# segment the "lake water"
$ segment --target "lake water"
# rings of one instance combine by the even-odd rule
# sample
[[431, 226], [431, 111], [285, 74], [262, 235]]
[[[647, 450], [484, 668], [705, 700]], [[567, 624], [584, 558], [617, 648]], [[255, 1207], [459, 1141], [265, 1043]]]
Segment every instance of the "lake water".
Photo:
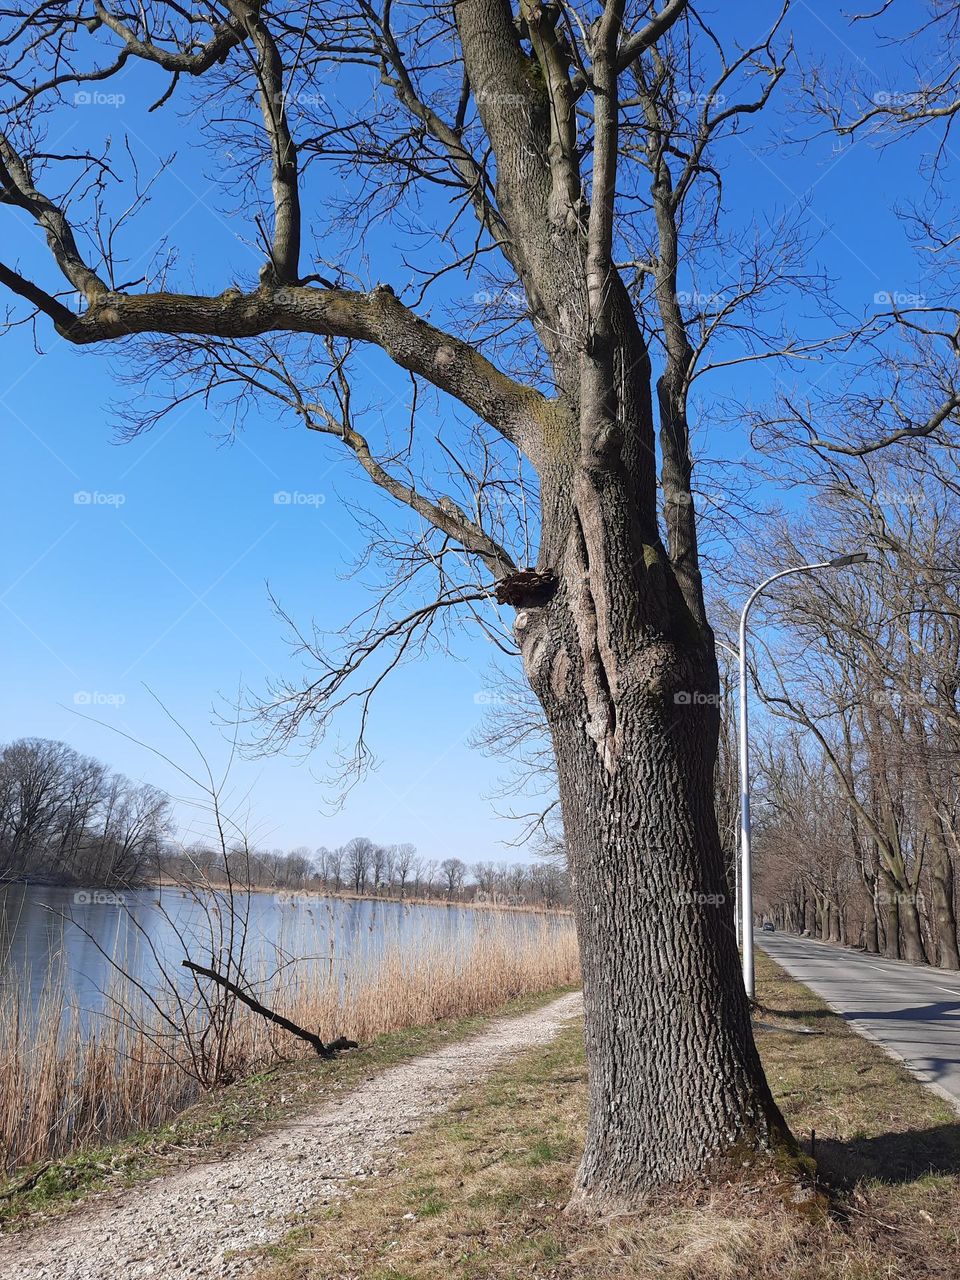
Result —
[[519, 933], [562, 918], [459, 907], [413, 905], [392, 901], [349, 900], [282, 893], [239, 893], [235, 900], [240, 919], [230, 913], [225, 897], [191, 895], [175, 887], [127, 890], [120, 894], [38, 886], [7, 885], [0, 888], [0, 987], [5, 993], [17, 988], [35, 1009], [46, 986], [65, 984], [70, 1002], [87, 1015], [102, 1008], [118, 964], [148, 991], [157, 990], [161, 971], [181, 972], [182, 958], [219, 968], [231, 927], [239, 935], [240, 921], [246, 915], [244, 972], [251, 980], [270, 972], [287, 959], [337, 974], [377, 965], [386, 950], [415, 953], [418, 943], [441, 945], [445, 950], [462, 948], [482, 929], [503, 928], [506, 918]]

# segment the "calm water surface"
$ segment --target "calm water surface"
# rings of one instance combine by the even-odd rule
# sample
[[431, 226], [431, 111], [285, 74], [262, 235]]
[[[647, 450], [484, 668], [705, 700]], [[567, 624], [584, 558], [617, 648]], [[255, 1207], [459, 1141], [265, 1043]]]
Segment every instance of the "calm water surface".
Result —
[[[0, 987], [8, 993], [16, 987], [35, 1008], [45, 987], [64, 983], [71, 1003], [87, 1014], [104, 1007], [104, 993], [116, 976], [115, 961], [148, 990], [156, 990], [162, 970], [176, 971], [185, 957], [202, 964], [211, 964], [211, 937], [225, 936], [231, 921], [225, 902], [211, 896], [199, 899], [176, 888], [127, 890], [120, 894], [38, 886], [0, 886]], [[492, 912], [467, 908], [409, 905], [393, 901], [359, 901], [290, 894], [237, 894], [238, 910], [249, 913], [244, 970], [251, 978], [273, 971], [280, 961], [319, 965], [339, 975], [381, 963], [385, 950], [413, 957], [418, 944], [438, 943], [445, 948], [460, 949], [484, 929], [501, 928], [507, 918], [518, 931], [541, 927], [545, 916]]]

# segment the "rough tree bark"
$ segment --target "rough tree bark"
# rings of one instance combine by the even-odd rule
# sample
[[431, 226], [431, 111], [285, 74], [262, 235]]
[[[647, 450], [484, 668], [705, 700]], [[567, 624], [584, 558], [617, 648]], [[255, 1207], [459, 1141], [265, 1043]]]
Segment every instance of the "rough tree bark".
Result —
[[955, 880], [953, 863], [946, 846], [942, 844], [936, 849], [931, 868], [933, 907], [939, 941], [939, 966], [953, 970], [960, 970], [960, 951], [958, 947], [956, 914], [954, 905], [955, 897]]
[[[522, 610], [517, 619], [528, 675], [544, 706], [553, 736], [583, 964], [590, 1088], [589, 1133], [579, 1176], [579, 1194], [606, 1204], [629, 1201], [639, 1188], [682, 1177], [732, 1146], [752, 1148], [783, 1140], [785, 1131], [758, 1062], [741, 982], [711, 790], [718, 728], [716, 668], [709, 637], [696, 631], [653, 546], [631, 581], [585, 571], [581, 533], [573, 526], [559, 594], [549, 609]], [[604, 504], [606, 528], [631, 518], [629, 510]], [[607, 607], [598, 615], [595, 602], [600, 591]]]
[[950, 835], [948, 826], [937, 811], [933, 797], [935, 793], [930, 770], [926, 769], [924, 780], [924, 812], [931, 850], [929, 861], [933, 917], [935, 923], [939, 949], [938, 963], [941, 967], [960, 971], [960, 949], [958, 945], [957, 922], [954, 904], [955, 894], [955, 876], [949, 843]]
[[901, 895], [896, 882], [885, 867], [881, 863], [880, 880], [882, 887], [882, 898], [885, 905], [884, 919], [885, 923], [883, 952], [886, 957], [898, 959], [901, 957], [900, 942], [900, 911]]
[[880, 949], [879, 928], [878, 914], [876, 904], [876, 876], [868, 876], [863, 877], [865, 913], [864, 926], [864, 948], [868, 954], [878, 954]]

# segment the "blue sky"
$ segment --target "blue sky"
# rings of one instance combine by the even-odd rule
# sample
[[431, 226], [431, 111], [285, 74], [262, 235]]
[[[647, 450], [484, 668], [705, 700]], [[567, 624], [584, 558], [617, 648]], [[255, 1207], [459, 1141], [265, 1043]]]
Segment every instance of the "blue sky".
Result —
[[[244, 683], [255, 686], [291, 670], [286, 643], [267, 599], [266, 582], [297, 619], [335, 629], [370, 600], [362, 580], [348, 574], [365, 541], [348, 506], [369, 496], [369, 487], [331, 444], [268, 414], [250, 414], [234, 440], [225, 442], [226, 423], [194, 402], [131, 443], [118, 443], [124, 400], [138, 393], [116, 385], [116, 362], [108, 350], [73, 350], [41, 324], [39, 356], [27, 329], [16, 330], [0, 344], [0, 421], [3, 431], [2, 497], [4, 526], [0, 596], [4, 610], [0, 739], [32, 735], [62, 739], [130, 774], [182, 794], [183, 784], [165, 763], [111, 731], [114, 727], [185, 762], [190, 752], [144, 685], [197, 737], [214, 762], [226, 760], [227, 745], [210, 709]], [[517, 835], [490, 798], [501, 768], [467, 745], [483, 713], [476, 699], [488, 674], [492, 648], [478, 636], [461, 638], [456, 654], [404, 667], [382, 688], [369, 737], [381, 763], [334, 814], [325, 809], [326, 751], [236, 763], [231, 780], [238, 805], [249, 795], [251, 831], [267, 847], [339, 843], [360, 831], [382, 841], [413, 841], [427, 857], [517, 857], [504, 843]], [[866, 143], [843, 145], [823, 136], [802, 151], [772, 146], [774, 133], [792, 122], [788, 89], [771, 111], [765, 134], [730, 144], [726, 202], [740, 223], [810, 200], [810, 229], [824, 233], [818, 258], [837, 281], [838, 299], [858, 316], [868, 312], [876, 290], [917, 290], [917, 269], [892, 210], [911, 152], [880, 153]], [[58, 127], [75, 141], [87, 130], [131, 135], [138, 147], [162, 156], [181, 147], [145, 214], [137, 250], [164, 234], [178, 249], [178, 283], [217, 291], [255, 270], [261, 258], [246, 244], [252, 229], [227, 213], [212, 182], [217, 156], [190, 154], [173, 111], [146, 115], [158, 81], [135, 74], [124, 82], [125, 103], [69, 107]], [[862, 32], [800, 4], [793, 19], [801, 52], [818, 50], [827, 61], [864, 56], [878, 90], [893, 88]], [[366, 244], [371, 278], [404, 284], [392, 230], [383, 226]], [[364, 363], [370, 388], [388, 416], [404, 404], [408, 387], [374, 357]], [[713, 380], [709, 392], [762, 396], [770, 390], [772, 371], [754, 367]], [[20, 225], [8, 257], [24, 264], [41, 261], [31, 231]], [[736, 459], [746, 447], [735, 431], [707, 447]], [[830, 369], [812, 366], [789, 380], [830, 376]], [[790, 305], [799, 326], [806, 306], [799, 298]], [[277, 492], [302, 495], [288, 504], [274, 502]], [[312, 196], [324, 200], [323, 178], [316, 178]], [[388, 514], [389, 500], [376, 496], [376, 511]], [[5, 236], [16, 219], [4, 212]]]

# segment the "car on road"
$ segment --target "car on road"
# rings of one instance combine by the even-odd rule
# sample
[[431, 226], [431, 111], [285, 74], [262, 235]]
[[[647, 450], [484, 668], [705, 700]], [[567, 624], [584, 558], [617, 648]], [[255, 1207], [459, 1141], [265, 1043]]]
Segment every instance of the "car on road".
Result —
[[773, 923], [768, 921], [764, 921], [762, 925], [762, 931], [767, 932], [775, 932], [775, 927]]

